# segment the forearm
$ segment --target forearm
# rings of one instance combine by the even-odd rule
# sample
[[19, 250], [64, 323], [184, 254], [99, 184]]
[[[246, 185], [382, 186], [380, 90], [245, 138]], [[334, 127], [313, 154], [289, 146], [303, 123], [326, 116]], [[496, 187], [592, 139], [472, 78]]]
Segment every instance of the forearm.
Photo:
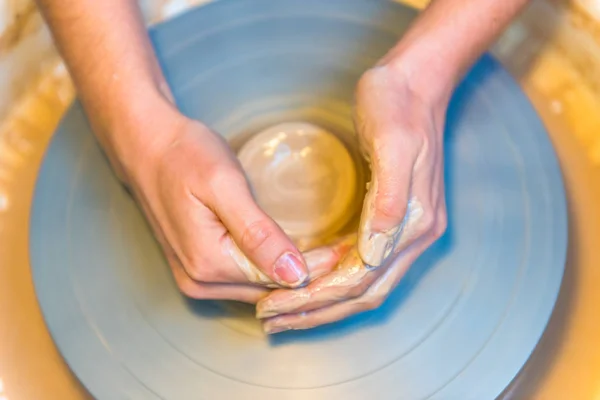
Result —
[[66, 62], [78, 91], [78, 95], [84, 106], [95, 132], [103, 146], [116, 158], [126, 158], [128, 150], [137, 147], [141, 142], [148, 143], [152, 138], [144, 137], [144, 125], [158, 110], [169, 109], [171, 95], [154, 54], [136, 0], [38, 0], [41, 9], [50, 26], [59, 50]]
[[413, 90], [419, 91], [424, 96], [436, 99], [446, 99], [464, 73], [499, 36], [508, 25], [527, 4], [529, 0], [433, 0], [398, 43], [381, 61], [387, 63], [400, 70], [406, 77]]

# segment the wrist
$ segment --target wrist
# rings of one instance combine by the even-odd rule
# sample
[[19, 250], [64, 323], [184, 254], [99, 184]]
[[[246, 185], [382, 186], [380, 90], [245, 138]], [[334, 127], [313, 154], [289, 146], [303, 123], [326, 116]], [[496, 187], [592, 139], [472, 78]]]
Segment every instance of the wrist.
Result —
[[392, 74], [406, 86], [409, 91], [419, 98], [421, 102], [433, 107], [445, 107], [448, 103], [455, 87], [460, 77], [451, 64], [455, 60], [443, 60], [447, 62], [443, 65], [442, 61], [425, 46], [413, 46], [408, 48], [394, 49], [381, 60], [380, 65], [384, 65], [392, 71]]
[[135, 99], [120, 98], [100, 112], [86, 106], [92, 127], [100, 144], [103, 148], [119, 178], [126, 184], [130, 184], [132, 180], [136, 180], [146, 167], [159, 158], [162, 151], [173, 141], [178, 128], [188, 119], [180, 113], [170, 99], [157, 90], [140, 91], [132, 90]]

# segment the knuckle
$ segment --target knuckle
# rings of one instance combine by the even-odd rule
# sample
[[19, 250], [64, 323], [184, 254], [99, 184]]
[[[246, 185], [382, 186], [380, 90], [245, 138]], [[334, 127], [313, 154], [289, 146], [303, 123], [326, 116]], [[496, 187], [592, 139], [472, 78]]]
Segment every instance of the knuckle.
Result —
[[404, 218], [406, 211], [406, 206], [402, 202], [398, 200], [397, 196], [387, 191], [383, 191], [378, 194], [375, 205], [376, 213], [385, 217], [396, 220], [400, 221]]
[[422, 233], [429, 232], [433, 230], [436, 224], [436, 220], [432, 212], [424, 212], [420, 225], [421, 225], [421, 231]]
[[204, 178], [206, 181], [209, 189], [209, 193], [215, 198], [221, 196], [223, 192], [231, 192], [231, 188], [243, 189], [247, 189], [247, 182], [244, 175], [239, 170], [233, 166], [216, 163], [216, 165], [209, 167], [205, 173]]
[[367, 310], [375, 310], [381, 307], [385, 301], [385, 297], [380, 295], [377, 295], [370, 297], [368, 301], [366, 303]]
[[191, 278], [189, 274], [182, 264], [174, 255], [174, 253], [167, 253], [166, 256], [169, 264], [173, 272], [173, 276], [178, 289], [184, 296], [195, 299], [199, 299], [203, 298], [203, 292], [200, 285]]
[[435, 239], [439, 239], [442, 235], [443, 236], [447, 229], [447, 223], [448, 225], [446, 213], [440, 215], [437, 220], [435, 226], [433, 230], [433, 234]]
[[180, 280], [176, 282], [179, 290], [184, 296], [195, 299], [203, 299], [203, 292], [199, 286], [193, 282], [189, 280]]
[[226, 179], [230, 174], [229, 168], [226, 167], [218, 163], [214, 162], [204, 167], [206, 168], [204, 172], [206, 179], [210, 182], [218, 182], [225, 178]]
[[183, 267], [186, 273], [190, 279], [196, 282], [210, 282], [212, 279], [210, 268], [207, 268], [208, 263], [204, 257], [200, 256], [194, 256], [183, 263]]
[[377, 80], [377, 77], [379, 73], [376, 68], [372, 68], [365, 71], [360, 78], [357, 84], [356, 88], [357, 93], [361, 93], [367, 90], [372, 87]]
[[244, 251], [252, 253], [257, 251], [259, 249], [267, 242], [267, 240], [275, 235], [275, 229], [271, 223], [265, 219], [255, 221], [247, 225], [244, 230], [241, 239], [241, 245]]
[[371, 295], [366, 295], [361, 298], [357, 305], [360, 311], [370, 311], [378, 309], [382, 305], [385, 300], [385, 296], [378, 294], [373, 294]]

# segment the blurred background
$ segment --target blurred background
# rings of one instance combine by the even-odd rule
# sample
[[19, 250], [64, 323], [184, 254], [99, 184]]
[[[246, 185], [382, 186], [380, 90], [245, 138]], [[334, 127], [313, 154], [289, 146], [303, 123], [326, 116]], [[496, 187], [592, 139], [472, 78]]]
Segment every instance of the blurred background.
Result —
[[[545, 122], [560, 159], [568, 192], [570, 227], [569, 259], [564, 282], [556, 309], [546, 333], [529, 362], [501, 398], [555, 400], [600, 400], [600, 243], [597, 239], [600, 235], [600, 0], [535, 0], [494, 46], [492, 51], [519, 81]], [[36, 301], [29, 271], [28, 248], [28, 217], [35, 177], [46, 145], [63, 113], [74, 97], [74, 90], [66, 70], [54, 47], [33, 0], [0, 0], [0, 400], [80, 399], [86, 396], [58, 355], [45, 328]], [[141, 0], [148, 24], [163, 20], [209, 0]], [[412, 0], [405, 2], [416, 7], [424, 7], [428, 1]]]

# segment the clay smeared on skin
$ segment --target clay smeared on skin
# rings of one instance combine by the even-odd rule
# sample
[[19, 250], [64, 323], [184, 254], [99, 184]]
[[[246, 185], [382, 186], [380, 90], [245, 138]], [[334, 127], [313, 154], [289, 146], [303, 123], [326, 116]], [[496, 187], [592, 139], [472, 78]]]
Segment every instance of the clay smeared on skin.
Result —
[[[345, 257], [345, 256], [356, 243], [357, 235], [355, 234], [351, 234], [342, 237], [331, 243], [303, 253], [307, 266], [309, 267], [311, 281], [331, 271], [328, 260], [334, 259], [338, 261]], [[323, 268], [324, 265], [328, 268]]]
[[408, 241], [414, 238], [415, 235], [418, 228], [418, 224], [424, 213], [422, 205], [417, 198], [411, 198], [408, 203], [406, 215], [402, 223], [399, 236], [397, 234], [396, 243], [393, 250], [396, 255], [399, 249], [403, 248]]
[[230, 235], [227, 235], [222, 243], [223, 249], [235, 262], [241, 272], [245, 275], [249, 282], [272, 288], [280, 287], [280, 285], [275, 283], [275, 282], [260, 270], [246, 257], [233, 240]]
[[370, 268], [377, 268], [384, 264], [391, 254], [395, 253], [413, 236], [418, 222], [423, 215], [423, 208], [419, 200], [413, 197], [409, 201], [406, 214], [401, 224], [390, 229], [377, 232], [373, 231], [371, 226], [375, 212], [375, 204], [374, 200], [378, 188], [377, 181], [375, 178], [370, 187], [364, 203], [363, 214], [359, 231], [361, 236], [359, 241], [358, 250], [361, 257]]
[[258, 203], [302, 249], [312, 248], [324, 244], [327, 238], [334, 236], [353, 216], [354, 197], [356, 193], [357, 175], [353, 159], [343, 143], [331, 133], [315, 125], [303, 122], [290, 122], [271, 127], [258, 133], [242, 146], [237, 155], [247, 175]]
[[[258, 133], [241, 147], [238, 157], [245, 171], [257, 202], [266, 213], [273, 218], [292, 239], [302, 252], [309, 271], [309, 279], [313, 280], [331, 271], [332, 267], [356, 244], [357, 234], [343, 236], [340, 231], [355, 215], [357, 180], [357, 172], [354, 161], [343, 143], [331, 133], [317, 126], [301, 122], [292, 122], [274, 126]], [[248, 281], [270, 288], [289, 287], [273, 280], [253, 264], [243, 253], [229, 235], [223, 242], [223, 249], [236, 263]]]
[[[325, 274], [331, 270], [331, 266], [336, 264], [348, 251], [356, 242], [356, 235], [349, 235], [339, 239], [332, 244], [326, 246], [318, 247], [303, 253], [304, 258], [309, 272], [309, 276], [311, 280], [315, 279]], [[222, 243], [222, 250], [233, 259], [239, 269], [250, 282], [269, 288], [275, 289], [277, 288], [288, 287], [291, 285], [281, 282], [276, 282], [259, 269], [252, 261], [248, 259], [245, 255], [239, 248], [230, 235], [226, 235]]]

